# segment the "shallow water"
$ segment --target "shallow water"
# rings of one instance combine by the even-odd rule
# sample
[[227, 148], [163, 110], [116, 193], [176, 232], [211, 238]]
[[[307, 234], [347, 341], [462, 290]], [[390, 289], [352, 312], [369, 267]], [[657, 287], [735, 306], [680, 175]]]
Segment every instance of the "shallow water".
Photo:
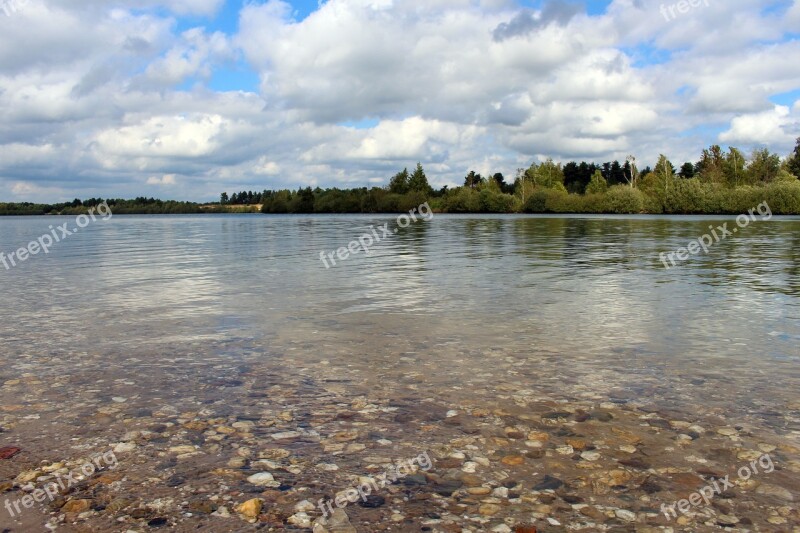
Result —
[[[398, 461], [419, 454], [422, 446], [453, 450], [453, 439], [480, 432], [480, 423], [460, 420], [447, 425], [446, 411], [540, 404], [614, 403], [627, 409], [713, 425], [745, 428], [762, 441], [797, 447], [799, 433], [800, 347], [800, 217], [779, 217], [756, 222], [676, 267], [666, 270], [659, 257], [709, 232], [708, 225], [736, 224], [730, 217], [600, 217], [436, 216], [415, 223], [374, 246], [369, 256], [358, 254], [328, 269], [319, 258], [385, 223], [395, 228], [393, 216], [120, 216], [98, 221], [8, 271], [0, 265], [0, 290], [5, 308], [0, 326], [0, 392], [4, 444], [17, 444], [31, 455], [0, 463], [0, 474], [13, 479], [21, 470], [11, 463], [67, 460], [79, 449], [108, 449], [129, 431], [164, 421], [179, 425], [193, 419], [264, 420], [289, 409], [293, 418], [263, 427], [320, 431], [319, 425], [335, 408], [371, 412], [367, 405], [380, 406], [391, 420], [366, 416], [363, 422], [368, 456], [377, 433], [394, 442], [380, 453]], [[72, 217], [0, 218], [0, 250], [9, 253]], [[244, 433], [244, 444], [207, 434], [196, 444], [223, 467], [241, 445], [264, 449], [260, 434]], [[139, 438], [139, 461], [146, 464], [185, 436], [177, 434], [162, 442]], [[304, 461], [317, 462], [327, 454], [300, 438], [288, 448]], [[321, 487], [318, 496], [348, 487], [309, 474]], [[350, 471], [359, 469], [359, 457], [346, 456]]]

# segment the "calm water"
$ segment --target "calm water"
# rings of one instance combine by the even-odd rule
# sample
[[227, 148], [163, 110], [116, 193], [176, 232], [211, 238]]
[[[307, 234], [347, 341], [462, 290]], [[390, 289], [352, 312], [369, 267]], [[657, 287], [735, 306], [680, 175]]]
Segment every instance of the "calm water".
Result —
[[[374, 247], [369, 258], [361, 253], [327, 270], [318, 255], [345, 246], [373, 224], [395, 223], [392, 217], [325, 216], [309, 217], [251, 216], [116, 217], [95, 224], [55, 245], [49, 255], [39, 255], [8, 271], [0, 268], [0, 286], [5, 310], [0, 333], [0, 345], [4, 353], [35, 350], [86, 350], [102, 346], [134, 354], [149, 345], [168, 350], [210, 341], [221, 347], [228, 341], [271, 338], [321, 330], [339, 323], [359, 324], [348, 331], [354, 340], [389, 333], [412, 335], [412, 331], [394, 331], [392, 316], [417, 317], [414, 327], [429, 335], [458, 333], [464, 341], [475, 340], [487, 346], [512, 342], [561, 352], [566, 364], [575, 354], [601, 358], [612, 352], [659, 358], [742, 358], [766, 361], [797, 360], [800, 356], [800, 218], [761, 220], [676, 268], [665, 271], [657, 253], [674, 250], [706, 232], [709, 225], [732, 220], [724, 217], [599, 217], [529, 218], [494, 216], [437, 216], [429, 222], [420, 221]], [[0, 250], [8, 253], [47, 232], [50, 224], [74, 223], [73, 218], [0, 218]]]
[[[115, 217], [96, 223], [11, 270], [0, 269], [4, 313], [0, 328], [0, 432], [7, 442], [25, 448], [15, 461], [0, 461], [0, 482], [43, 463], [131, 443], [128, 452], [120, 451], [125, 484], [101, 493], [184, 502], [186, 487], [240, 502], [259, 491], [243, 480], [258, 466], [240, 463], [243, 455], [279, 450], [300, 468], [297, 475], [270, 467], [293, 492], [275, 505], [288, 511], [300, 499], [334, 495], [371, 464], [414, 457], [427, 448], [440, 459], [470, 444], [469, 454], [493, 460], [482, 482], [496, 483], [505, 470], [501, 457], [513, 450], [525, 464], [512, 473], [528, 488], [549, 472], [585, 488], [586, 462], [554, 450], [565, 436], [579, 434], [597, 444], [609, 469], [618, 464], [620, 435], [632, 435], [643, 460], [659, 468], [693, 472], [701, 463], [723, 472], [735, 471], [742, 448], [774, 450], [783, 470], [769, 479], [797, 496], [800, 465], [800, 270], [800, 218], [759, 221], [678, 267], [666, 271], [658, 256], [704, 234], [710, 224], [733, 223], [727, 218], [437, 216], [397, 232], [371, 250], [326, 269], [319, 255], [348, 245], [373, 225], [395, 227], [393, 217], [276, 217], [254, 216]], [[9, 253], [72, 218], [0, 218], [0, 250]], [[243, 531], [237, 521], [190, 514], [176, 503], [170, 523], [185, 522], [180, 531]], [[590, 410], [613, 409], [613, 423], [544, 421], [553, 409]], [[392, 503], [409, 516], [401, 531], [419, 530], [439, 504], [400, 501], [398, 493]], [[352, 506], [347, 512], [362, 531], [393, 530], [382, 512]], [[503, 438], [514, 430], [549, 430], [549, 448], [537, 456], [523, 441]], [[605, 505], [630, 507], [641, 498], [612, 492], [584, 495]], [[671, 490], [640, 501], [643, 509], [672, 501], [682, 492], [668, 479], [658, 481]], [[756, 522], [773, 512], [763, 497], [754, 508], [743, 492], [737, 499]], [[92, 531], [119, 531], [113, 511], [91, 518]], [[703, 438], [676, 435], [671, 421], [705, 431]], [[554, 514], [562, 521], [581, 522], [568, 505]], [[164, 461], [187, 448], [200, 451], [196, 458]], [[242, 469], [231, 479], [217, 475], [231, 461]], [[529, 507], [508, 507], [520, 522], [530, 518]], [[26, 514], [29, 530], [41, 530], [38, 514]], [[219, 424], [246, 424], [251, 430], [222, 429]], [[333, 462], [339, 471], [321, 470], [313, 465]], [[738, 435], [729, 439], [715, 430], [724, 427]], [[438, 470], [460, 475], [460, 464]], [[201, 429], [186, 431], [190, 420]]]

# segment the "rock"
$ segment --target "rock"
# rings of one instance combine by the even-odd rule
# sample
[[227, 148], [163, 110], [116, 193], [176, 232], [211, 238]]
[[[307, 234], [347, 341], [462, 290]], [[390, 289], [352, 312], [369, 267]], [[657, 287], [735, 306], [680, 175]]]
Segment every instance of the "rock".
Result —
[[472, 474], [464, 473], [466, 474], [461, 475], [460, 479], [463, 484], [468, 487], [473, 487], [482, 486], [484, 479], [476, 475]]
[[287, 432], [282, 432], [271, 435], [274, 440], [284, 440], [295, 439], [301, 436], [300, 432], [294, 431], [289, 431]]
[[586, 451], [581, 454], [581, 458], [587, 461], [593, 462], [598, 460], [601, 458], [601, 454], [599, 452], [595, 451]]
[[560, 420], [566, 420], [572, 417], [573, 413], [560, 411], [556, 411], [542, 415], [542, 419], [547, 420], [555, 421]]
[[0, 448], [0, 459], [10, 459], [21, 452], [21, 448], [12, 446], [9, 446]]
[[557, 478], [553, 477], [549, 475], [545, 475], [542, 481], [534, 486], [534, 490], [540, 491], [547, 490], [555, 490], [559, 488], [564, 485], [563, 481]]
[[532, 525], [517, 525], [514, 530], [514, 533], [538, 533], [536, 527]]
[[280, 487], [281, 484], [274, 479], [273, 475], [269, 473], [264, 472], [249, 476], [246, 480], [250, 483], [257, 486], [275, 488]]
[[565, 442], [575, 450], [579, 451], [583, 451], [587, 448], [588, 444], [585, 440], [581, 439], [573, 438], [567, 438]]
[[357, 504], [365, 508], [378, 508], [383, 506], [386, 502], [385, 498], [381, 496], [377, 495], [371, 495], [367, 496], [366, 500], [362, 499]]
[[791, 492], [784, 488], [774, 485], [765, 484], [760, 486], [756, 489], [756, 493], [762, 495], [774, 497], [780, 499], [787, 501], [794, 501], [794, 497]]
[[121, 443], [117, 443], [113, 448], [113, 453], [126, 453], [131, 452], [135, 450], [137, 446], [134, 442], [123, 442]]
[[298, 527], [303, 528], [311, 528], [312, 526], [311, 518], [306, 512], [300, 512], [295, 514], [288, 518], [287, 522]]
[[212, 502], [205, 500], [195, 501], [189, 502], [188, 509], [193, 512], [201, 514], [209, 515], [217, 510], [217, 506]]
[[741, 521], [735, 516], [722, 514], [717, 517], [717, 523], [722, 526], [734, 526]]
[[591, 414], [590, 418], [602, 422], [608, 422], [612, 421], [614, 417], [609, 413], [601, 411], [596, 411]]
[[494, 504], [483, 504], [479, 506], [478, 512], [483, 516], [493, 516], [497, 514], [502, 511], [502, 507], [498, 505]]
[[614, 433], [618, 439], [624, 442], [625, 444], [634, 445], [641, 443], [642, 438], [633, 433], [626, 431], [621, 430], [617, 428], [612, 428], [612, 433]]
[[434, 492], [443, 496], [448, 497], [452, 496], [453, 492], [459, 489], [463, 486], [463, 482], [458, 480], [443, 480], [436, 483], [434, 487]]
[[547, 442], [550, 438], [548, 433], [540, 432], [532, 432], [527, 435], [527, 441], [542, 442]]
[[615, 516], [620, 519], [628, 522], [632, 522], [636, 521], [636, 517], [635, 513], [627, 510], [621, 509], [615, 509]]
[[524, 457], [516, 455], [510, 455], [505, 457], [500, 461], [504, 464], [510, 466], [518, 466], [524, 464], [525, 460]]
[[87, 499], [79, 499], [77, 500], [71, 500], [67, 502], [61, 509], [62, 512], [67, 513], [81, 513], [90, 510], [92, 505], [92, 501]]
[[189, 454], [193, 453], [197, 451], [197, 447], [190, 445], [181, 445], [179, 446], [174, 446], [169, 448], [170, 453], [176, 454], [178, 455]]
[[125, 509], [134, 503], [135, 503], [135, 500], [128, 498], [122, 497], [113, 499], [109, 504], [106, 505], [105, 511], [106, 513], [115, 514]]
[[358, 533], [356, 529], [351, 525], [349, 518], [343, 509], [335, 509], [332, 515], [328, 517], [320, 517], [313, 525], [313, 533]]
[[619, 460], [618, 463], [622, 465], [641, 470], [647, 470], [651, 468], [650, 464], [638, 457], [631, 457], [633, 458]]
[[308, 500], [303, 500], [294, 506], [295, 512], [308, 512], [315, 511], [316, 507], [313, 503]]
[[148, 526], [152, 528], [159, 528], [168, 525], [168, 519], [163, 517], [158, 517], [152, 519], [148, 521]]
[[427, 484], [427, 479], [424, 474], [419, 473], [417, 474], [413, 474], [406, 477], [402, 481], [404, 485], [409, 487], [416, 486], [423, 486]]
[[449, 457], [445, 458], [436, 460], [436, 467], [440, 469], [448, 469], [459, 468], [463, 465], [464, 461], [463, 459]]
[[257, 518], [260, 514], [263, 507], [263, 501], [260, 499], [252, 499], [245, 502], [236, 507], [236, 512], [248, 518], [253, 519]]

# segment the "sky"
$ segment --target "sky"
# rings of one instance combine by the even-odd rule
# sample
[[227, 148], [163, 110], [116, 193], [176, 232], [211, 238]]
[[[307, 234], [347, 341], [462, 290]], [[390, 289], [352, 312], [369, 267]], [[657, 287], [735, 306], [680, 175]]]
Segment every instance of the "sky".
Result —
[[459, 185], [470, 170], [514, 176], [517, 169], [551, 157], [558, 161], [609, 161], [635, 155], [640, 166], [653, 165], [662, 152], [676, 165], [698, 159], [703, 148], [715, 144], [736, 146], [748, 153], [765, 146], [784, 157], [791, 152], [800, 129], [800, 0], [591, 0], [582, 3], [560, 0], [296, 0], [0, 0], [0, 201], [57, 202], [76, 198], [149, 196], [200, 201], [218, 199], [221, 192], [286, 188], [383, 186], [395, 172], [422, 162], [432, 186]]

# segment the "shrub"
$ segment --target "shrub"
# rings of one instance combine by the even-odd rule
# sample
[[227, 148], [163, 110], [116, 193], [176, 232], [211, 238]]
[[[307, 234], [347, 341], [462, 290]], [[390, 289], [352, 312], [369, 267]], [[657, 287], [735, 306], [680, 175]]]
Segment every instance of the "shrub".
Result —
[[644, 208], [644, 196], [642, 192], [636, 189], [623, 185], [617, 185], [610, 188], [606, 195], [606, 208], [609, 213], [622, 214], [630, 214], [641, 213]]

